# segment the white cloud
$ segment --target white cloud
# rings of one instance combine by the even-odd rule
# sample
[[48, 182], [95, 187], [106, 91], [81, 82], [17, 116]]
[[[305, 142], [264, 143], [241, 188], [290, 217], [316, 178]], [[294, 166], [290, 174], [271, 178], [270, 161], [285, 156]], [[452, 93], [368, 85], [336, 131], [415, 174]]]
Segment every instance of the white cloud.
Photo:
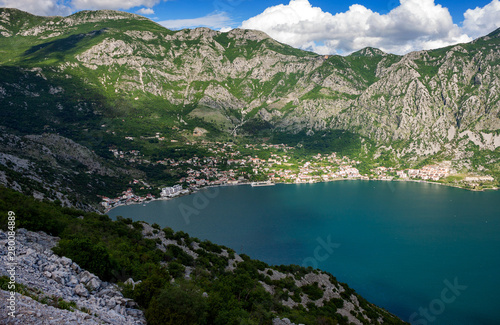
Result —
[[350, 6], [348, 11], [334, 15], [324, 11], [320, 8], [311, 6], [308, 0], [291, 0], [288, 5], [280, 5], [267, 8], [264, 12], [243, 22], [241, 28], [262, 30], [281, 42], [300, 48], [314, 51], [321, 54], [348, 53], [369, 46], [376, 47], [388, 52], [401, 54], [416, 50], [435, 48], [457, 43], [471, 41], [470, 37], [462, 32], [459, 26], [453, 23], [449, 10], [431, 0], [401, 0], [400, 5], [393, 9], [388, 14], [380, 14], [357, 4]]
[[159, 24], [167, 28], [171, 29], [175, 29], [190, 28], [202, 26], [207, 27], [214, 29], [218, 29], [227, 30], [231, 28], [229, 27], [232, 23], [231, 19], [224, 11], [219, 13], [212, 13], [203, 17], [187, 19], [180, 19], [168, 20], [160, 21]]
[[149, 8], [143, 8], [139, 9], [136, 13], [144, 15], [154, 15], [155, 13], [153, 9]]
[[61, 0], [21, 0], [23, 1], [15, 0], [0, 0], [0, 7], [15, 8], [25, 11], [35, 15], [46, 16], [59, 15], [64, 16], [68, 15], [72, 13], [72, 9], [67, 5], [67, 1]]
[[475, 9], [468, 9], [464, 14], [465, 19], [463, 23], [463, 28], [465, 32], [472, 37], [476, 37], [483, 36], [488, 33], [491, 32], [500, 27], [500, 0], [494, 0], [483, 8], [476, 7]]
[[0, 0], [0, 7], [4, 7], [15, 8], [29, 12], [36, 15], [48, 16], [53, 15], [59, 15], [66, 16], [78, 10], [89, 9], [105, 9], [124, 10], [136, 7], [143, 6], [149, 8], [142, 8], [142, 14], [154, 14], [154, 11], [150, 8], [159, 3], [162, 0]]
[[150, 8], [154, 6], [160, 2], [160, 0], [72, 0], [71, 4], [73, 8], [78, 10], [89, 9], [112, 9], [116, 10], [121, 9], [130, 9], [130, 8], [142, 6]]

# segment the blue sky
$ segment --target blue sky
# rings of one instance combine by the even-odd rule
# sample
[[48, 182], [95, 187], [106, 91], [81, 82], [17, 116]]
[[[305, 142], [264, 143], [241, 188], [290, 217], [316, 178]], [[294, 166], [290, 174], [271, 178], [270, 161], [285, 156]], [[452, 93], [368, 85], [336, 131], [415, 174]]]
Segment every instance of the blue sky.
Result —
[[[269, 7], [281, 4], [285, 4], [289, 2], [276, 0], [271, 1], [257, 0], [195, 0], [189, 1], [171, 0], [169, 1], [163, 1], [153, 7], [156, 15], [144, 15], [147, 16], [155, 16], [162, 20], [173, 19], [187, 19], [207, 16], [211, 13], [215, 13], [223, 11], [227, 12], [234, 21], [236, 28], [244, 20], [259, 14]], [[333, 14], [347, 11], [352, 4], [359, 4], [379, 13], [387, 12], [399, 5], [399, 0], [375, 1], [350, 1], [340, 0], [336, 1], [314, 0], [309, 0], [311, 4]], [[464, 19], [463, 15], [466, 10], [484, 6], [491, 2], [487, 0], [479, 1], [448, 0], [434, 2], [448, 8], [452, 16], [455, 23], [461, 23]], [[137, 7], [126, 11], [135, 12], [142, 7]]]
[[227, 31], [233, 28], [246, 28], [262, 30], [277, 40], [295, 47], [313, 51], [322, 54], [347, 54], [367, 46], [373, 46], [392, 53], [402, 54], [417, 50], [436, 48], [463, 42], [467, 42], [484, 35], [500, 27], [500, 0], [478, 0], [474, 1], [452, 0], [395, 0], [379, 1], [363, 0], [355, 1], [339, 0], [335, 1], [317, 0], [274, 0], [270, 1], [256, 0], [193, 0], [189, 1], [177, 0], [0, 0], [0, 7], [15, 7], [39, 15], [67, 15], [83, 9], [110, 9], [126, 11], [143, 15], [171, 29], [193, 28], [202, 26], [222, 31]]

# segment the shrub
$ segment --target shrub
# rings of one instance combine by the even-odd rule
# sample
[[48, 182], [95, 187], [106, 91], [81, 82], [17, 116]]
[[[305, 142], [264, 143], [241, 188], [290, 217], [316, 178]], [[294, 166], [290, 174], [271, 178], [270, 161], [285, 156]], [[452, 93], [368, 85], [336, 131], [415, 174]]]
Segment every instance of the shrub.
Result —
[[319, 299], [322, 298], [324, 293], [322, 289], [320, 288], [319, 287], [317, 282], [315, 282], [311, 285], [306, 285], [301, 287], [304, 293], [308, 295], [310, 299], [314, 301]]
[[146, 317], [148, 324], [154, 325], [185, 324], [205, 324], [206, 322], [208, 307], [207, 299], [202, 296], [202, 291], [193, 284], [188, 282], [180, 281], [179, 284], [168, 285], [152, 300], [150, 305], [146, 312]]
[[184, 265], [181, 264], [177, 262], [172, 262], [168, 264], [168, 270], [170, 274], [173, 278], [178, 278], [183, 276], [184, 275], [185, 269]]
[[52, 250], [57, 254], [62, 256], [66, 256], [70, 258], [81, 267], [97, 275], [108, 282], [111, 278], [114, 265], [106, 248], [100, 244], [94, 244], [87, 238], [75, 238], [73, 239], [61, 239], [58, 244], [59, 245]]

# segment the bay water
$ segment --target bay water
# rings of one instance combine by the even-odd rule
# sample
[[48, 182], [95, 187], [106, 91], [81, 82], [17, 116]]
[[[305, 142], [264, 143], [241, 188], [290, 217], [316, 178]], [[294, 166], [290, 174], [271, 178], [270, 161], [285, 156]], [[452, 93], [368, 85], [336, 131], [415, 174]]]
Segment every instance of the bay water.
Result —
[[234, 186], [204, 189], [195, 194], [166, 201], [154, 201], [144, 205], [132, 205], [115, 208], [107, 214], [112, 217], [121, 216], [187, 232], [191, 236], [233, 248], [238, 253], [243, 253], [273, 265], [292, 264], [311, 266], [330, 272], [340, 281], [346, 283], [369, 301], [414, 324], [451, 324], [455, 325], [486, 324], [500, 324], [500, 191], [475, 192], [427, 183], [371, 181], [340, 181], [326, 183], [287, 185], [282, 184], [266, 187]]

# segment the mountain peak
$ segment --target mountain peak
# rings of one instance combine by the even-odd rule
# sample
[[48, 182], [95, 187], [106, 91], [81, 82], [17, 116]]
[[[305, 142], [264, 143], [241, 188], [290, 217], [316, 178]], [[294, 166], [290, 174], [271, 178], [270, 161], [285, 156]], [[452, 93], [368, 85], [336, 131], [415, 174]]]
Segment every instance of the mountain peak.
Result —
[[271, 37], [264, 32], [257, 30], [249, 29], [245, 29], [235, 28], [237, 29], [233, 29], [228, 32], [228, 36], [229, 36], [236, 39], [243, 38], [249, 40], [255, 40], [259, 41], [265, 39], [270, 39]]
[[21, 14], [30, 16], [34, 16], [30, 13], [16, 8], [2, 7], [0, 9], [0, 17], [5, 15], [6, 14]]
[[371, 47], [366, 47], [362, 49], [353, 53], [349, 55], [352, 56], [364, 56], [368, 57], [381, 56], [386, 56], [387, 54], [379, 49]]
[[105, 9], [107, 10], [88, 10], [80, 11], [71, 15], [66, 17], [66, 19], [73, 19], [78, 21], [89, 22], [93, 22], [107, 20], [135, 19], [138, 20], [149, 20], [148, 18], [135, 14], [121, 11], [111, 10]]

